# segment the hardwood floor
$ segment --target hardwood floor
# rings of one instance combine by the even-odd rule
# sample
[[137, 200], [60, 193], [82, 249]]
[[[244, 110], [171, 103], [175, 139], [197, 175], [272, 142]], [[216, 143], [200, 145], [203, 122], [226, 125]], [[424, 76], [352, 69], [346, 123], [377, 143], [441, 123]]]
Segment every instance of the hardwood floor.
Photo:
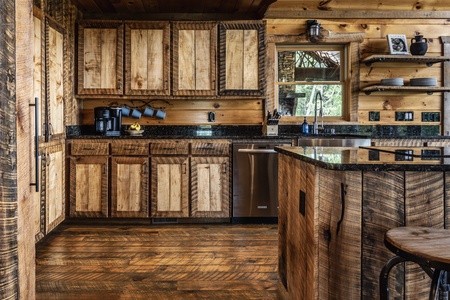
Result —
[[61, 225], [41, 242], [37, 243], [36, 264], [36, 299], [92, 300], [97, 299], [107, 300], [122, 299], [241, 299], [278, 299], [277, 250], [277, 225], [182, 224], [169, 225], [75, 224], [70, 223]]

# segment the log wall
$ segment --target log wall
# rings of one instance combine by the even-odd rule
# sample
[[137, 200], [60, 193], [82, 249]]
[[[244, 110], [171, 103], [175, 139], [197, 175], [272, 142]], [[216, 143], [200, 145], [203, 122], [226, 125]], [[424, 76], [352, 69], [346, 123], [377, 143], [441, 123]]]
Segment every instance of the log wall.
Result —
[[15, 33], [15, 29], [14, 0], [2, 1], [0, 13], [1, 22], [0, 39], [0, 78], [0, 154], [2, 158], [0, 161], [0, 188], [1, 192], [0, 203], [0, 233], [0, 256], [1, 260], [0, 271], [0, 299], [13, 299], [17, 298], [18, 292], [17, 271], [18, 273], [18, 240], [17, 233], [18, 227], [17, 208], [17, 171], [16, 167], [17, 153], [17, 147], [15, 137], [16, 128], [15, 117], [15, 91], [16, 93], [15, 80], [16, 73], [15, 66], [15, 49], [9, 45], [14, 45]]

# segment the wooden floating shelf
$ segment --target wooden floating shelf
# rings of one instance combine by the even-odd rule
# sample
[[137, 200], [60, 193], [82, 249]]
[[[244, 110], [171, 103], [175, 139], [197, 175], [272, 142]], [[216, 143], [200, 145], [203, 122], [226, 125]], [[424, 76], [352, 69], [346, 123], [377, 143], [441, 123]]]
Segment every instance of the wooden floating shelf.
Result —
[[450, 87], [442, 87], [420, 86], [391, 86], [377, 85], [373, 85], [361, 89], [366, 95], [370, 95], [372, 92], [381, 91], [389, 91], [387, 90], [396, 91], [406, 91], [425, 92], [429, 95], [433, 94], [435, 92], [450, 92]]
[[377, 62], [411, 62], [424, 63], [429, 67], [436, 63], [445, 62], [450, 61], [450, 56], [428, 56], [406, 55], [372, 55], [361, 60], [361, 62], [370, 67], [372, 63]]

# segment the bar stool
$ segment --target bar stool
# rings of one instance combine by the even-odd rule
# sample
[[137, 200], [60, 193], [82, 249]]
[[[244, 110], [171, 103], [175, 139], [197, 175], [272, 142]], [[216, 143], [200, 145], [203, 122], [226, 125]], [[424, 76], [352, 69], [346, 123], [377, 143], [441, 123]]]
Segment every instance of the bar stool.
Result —
[[448, 293], [448, 288], [447, 271], [450, 271], [450, 230], [440, 228], [422, 227], [399, 227], [388, 230], [385, 234], [384, 240], [386, 247], [396, 255], [387, 262], [382, 269], [380, 275], [380, 299], [385, 300], [389, 300], [389, 287], [388, 283], [390, 270], [400, 262], [409, 261], [417, 263], [432, 279], [429, 296], [429, 300], [434, 300], [437, 295], [439, 290]]

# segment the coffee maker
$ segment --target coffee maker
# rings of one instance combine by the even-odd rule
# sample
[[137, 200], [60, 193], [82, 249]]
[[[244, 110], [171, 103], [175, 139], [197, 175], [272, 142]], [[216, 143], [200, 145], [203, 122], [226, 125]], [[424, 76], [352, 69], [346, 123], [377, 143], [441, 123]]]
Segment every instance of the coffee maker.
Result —
[[111, 136], [120, 136], [121, 134], [122, 116], [122, 112], [120, 107], [94, 107], [95, 124], [95, 128], [97, 133], [102, 135]]

